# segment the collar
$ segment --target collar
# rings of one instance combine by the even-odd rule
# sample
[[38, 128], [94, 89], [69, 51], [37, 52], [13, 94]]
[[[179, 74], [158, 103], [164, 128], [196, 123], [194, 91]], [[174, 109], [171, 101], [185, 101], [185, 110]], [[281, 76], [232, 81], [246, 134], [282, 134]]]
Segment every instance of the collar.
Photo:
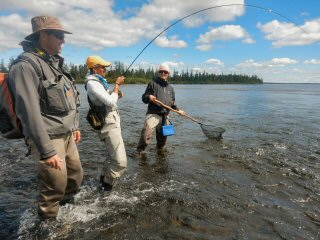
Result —
[[53, 65], [57, 66], [60, 68], [62, 68], [64, 60], [61, 56], [57, 54], [55, 55], [49, 55], [46, 51], [41, 48], [38, 42], [23, 40], [25, 41], [20, 42], [20, 44], [25, 52], [30, 52], [34, 54], [35, 54], [46, 62]]
[[164, 86], [168, 86], [169, 82], [168, 84], [168, 81], [166, 81], [160, 77], [158, 77], [160, 76], [156, 77], [154, 81], [158, 83], [159, 85]]

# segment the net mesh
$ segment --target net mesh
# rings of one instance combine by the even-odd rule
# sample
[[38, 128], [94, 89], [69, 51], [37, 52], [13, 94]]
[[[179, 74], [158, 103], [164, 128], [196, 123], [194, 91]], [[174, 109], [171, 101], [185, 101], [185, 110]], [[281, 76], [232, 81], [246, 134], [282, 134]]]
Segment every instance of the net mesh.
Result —
[[225, 131], [226, 130], [220, 127], [212, 126], [214, 125], [201, 124], [201, 128], [204, 134], [210, 139], [214, 139], [218, 140], [222, 139], [222, 135]]

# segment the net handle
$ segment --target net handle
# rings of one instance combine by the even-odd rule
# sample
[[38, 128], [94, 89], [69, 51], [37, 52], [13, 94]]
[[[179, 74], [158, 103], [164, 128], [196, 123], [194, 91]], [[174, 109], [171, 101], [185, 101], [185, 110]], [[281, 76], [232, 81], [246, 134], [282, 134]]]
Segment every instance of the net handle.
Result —
[[[174, 112], [179, 113], [179, 111], [174, 109], [167, 105], [166, 105], [160, 101], [156, 99], [153, 101], [159, 104], [163, 107], [169, 110]], [[202, 125], [202, 123], [195, 119], [191, 117], [186, 114], [182, 116], [184, 116], [184, 117], [188, 118], [193, 121], [201, 125]]]

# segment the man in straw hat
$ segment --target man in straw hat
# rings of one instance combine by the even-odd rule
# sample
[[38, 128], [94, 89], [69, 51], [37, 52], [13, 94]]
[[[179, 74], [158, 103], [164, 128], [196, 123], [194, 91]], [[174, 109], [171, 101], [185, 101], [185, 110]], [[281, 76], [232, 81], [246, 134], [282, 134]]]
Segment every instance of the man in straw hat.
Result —
[[104, 123], [101, 129], [97, 130], [100, 140], [105, 143], [107, 156], [102, 169], [100, 177], [100, 188], [105, 191], [111, 191], [117, 181], [124, 173], [127, 166], [127, 158], [121, 130], [120, 115], [116, 104], [121, 96], [120, 86], [124, 83], [125, 78], [122, 76], [117, 77], [113, 91], [110, 87], [106, 78], [107, 72], [107, 67], [111, 67], [111, 62], [105, 60], [99, 56], [89, 56], [87, 59], [86, 64], [90, 72], [86, 79], [86, 89], [90, 106], [98, 106], [99, 109], [104, 118]]
[[38, 212], [41, 218], [53, 218], [57, 216], [60, 204], [69, 199], [79, 190], [83, 177], [83, 172], [76, 143], [80, 141], [81, 137], [79, 129], [79, 113], [78, 108], [80, 104], [78, 93], [74, 85], [72, 77], [62, 69], [63, 59], [60, 55], [65, 34], [72, 34], [63, 28], [58, 18], [50, 16], [38, 16], [31, 19], [33, 33], [25, 37], [25, 41], [21, 42], [24, 52], [13, 62], [9, 74], [9, 84], [15, 98], [15, 108], [17, 115], [21, 122], [26, 142], [33, 156], [37, 161], [37, 175], [39, 183]]

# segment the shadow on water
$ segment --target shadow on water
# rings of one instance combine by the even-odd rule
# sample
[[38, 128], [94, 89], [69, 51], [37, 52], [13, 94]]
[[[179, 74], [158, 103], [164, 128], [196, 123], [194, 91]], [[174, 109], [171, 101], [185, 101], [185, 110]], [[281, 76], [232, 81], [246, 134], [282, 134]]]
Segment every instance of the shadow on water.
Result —
[[[125, 92], [131, 93], [119, 104], [124, 137], [128, 158], [128, 168], [111, 193], [100, 192], [97, 188], [101, 167], [105, 159], [104, 145], [84, 120], [87, 108], [84, 98], [81, 110], [81, 125], [83, 140], [78, 146], [85, 174], [84, 183], [73, 204], [67, 204], [61, 207], [57, 221], [50, 222], [46, 221], [39, 222], [36, 212], [35, 200], [37, 191], [33, 159], [24, 157], [26, 151], [22, 142], [7, 142], [0, 138], [1, 149], [0, 158], [0, 181], [2, 196], [0, 203], [1, 239], [319, 239], [320, 235], [320, 140], [316, 133], [318, 128], [317, 121], [311, 117], [298, 121], [293, 116], [302, 117], [303, 113], [286, 111], [281, 111], [281, 106], [266, 100], [268, 93], [264, 92], [263, 100], [258, 93], [259, 101], [252, 101], [262, 106], [247, 106], [252, 110], [245, 109], [239, 110], [243, 92], [224, 86], [212, 86], [202, 89], [205, 93], [210, 87], [216, 97], [204, 103], [192, 97], [193, 87], [177, 85], [175, 89], [181, 106], [187, 106], [188, 111], [201, 114], [204, 120], [213, 120], [227, 130], [222, 141], [209, 140], [205, 137], [198, 125], [181, 118], [172, 116], [172, 121], [176, 127], [177, 135], [168, 138], [168, 154], [157, 155], [154, 141], [149, 147], [145, 158], [136, 157], [133, 153], [142, 128], [146, 106], [140, 103], [140, 96], [145, 86], [126, 86]], [[201, 104], [211, 108], [211, 112], [202, 113]], [[309, 111], [311, 107], [305, 106], [303, 111]], [[244, 85], [242, 91], [248, 91]], [[280, 103], [282, 95], [277, 97]], [[224, 100], [226, 94], [229, 100]], [[235, 109], [233, 104], [239, 105]], [[245, 101], [248, 105], [251, 101]], [[264, 106], [267, 102], [270, 106]]]

